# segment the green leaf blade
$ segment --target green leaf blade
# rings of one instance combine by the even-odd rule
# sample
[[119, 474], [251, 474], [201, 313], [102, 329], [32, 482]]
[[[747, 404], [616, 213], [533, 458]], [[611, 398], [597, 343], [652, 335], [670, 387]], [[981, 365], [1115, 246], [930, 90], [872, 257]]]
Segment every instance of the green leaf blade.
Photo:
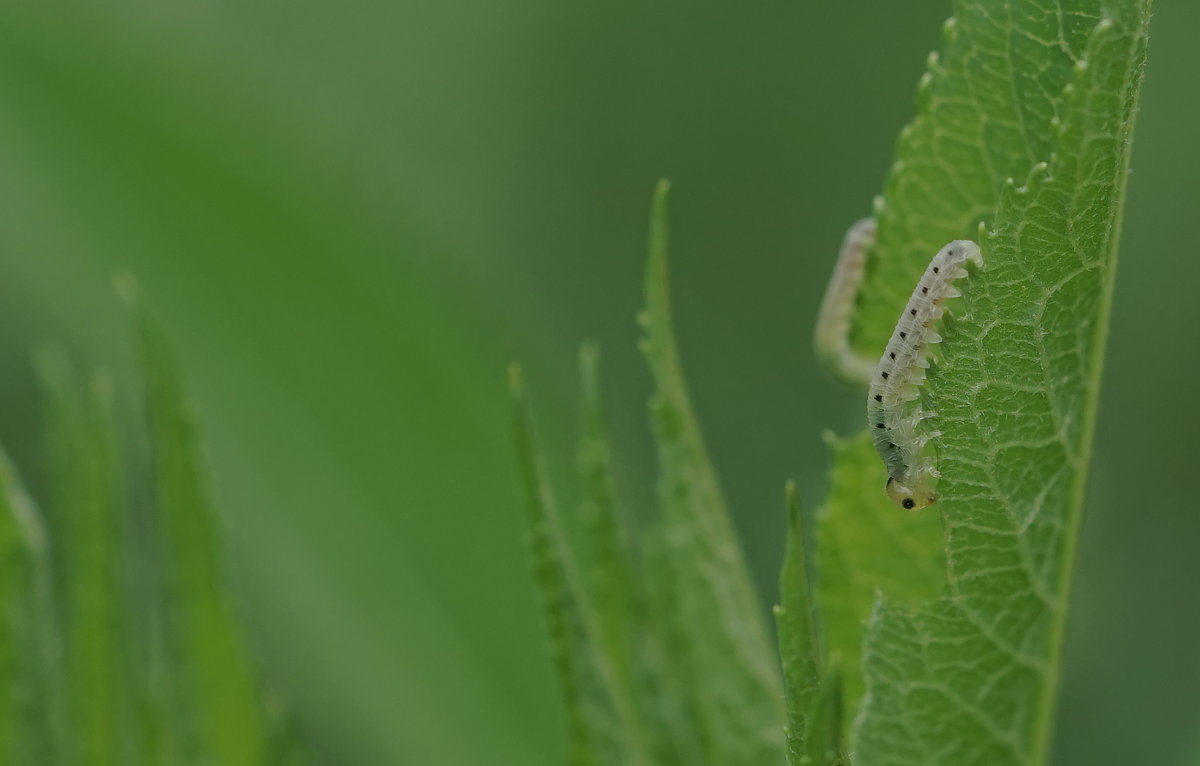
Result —
[[[884, 599], [873, 615], [864, 650], [867, 690], [855, 729], [856, 764], [898, 766], [1042, 766], [1048, 757], [1069, 588], [1090, 454], [1133, 120], [1145, 57], [1148, 5], [1140, 2], [1087, 3], [1052, 39], [1070, 39], [1088, 19], [1085, 44], [1060, 47], [1074, 56], [1046, 131], [1052, 151], [1032, 162], [1023, 182], [1009, 183], [1000, 192], [993, 228], [983, 244], [988, 269], [971, 280], [960, 316], [948, 322], [943, 357], [930, 374], [926, 392], [943, 436], [937, 439], [947, 554], [947, 595], [912, 609]], [[1047, 116], [1022, 105], [1023, 115]], [[1028, 151], [1046, 151], [1044, 138]]]
[[43, 670], [36, 661], [36, 627], [29, 597], [35, 574], [24, 531], [16, 516], [6, 481], [0, 490], [0, 606], [0, 679], [0, 762], [17, 763], [33, 758], [45, 757], [44, 747], [45, 719], [35, 704], [42, 684]]
[[809, 710], [821, 679], [821, 661], [814, 610], [807, 567], [806, 544], [795, 485], [789, 482], [786, 492], [788, 515], [788, 534], [780, 580], [780, 603], [775, 610], [788, 712], [787, 738], [789, 763], [797, 765], [806, 751], [806, 742], [812, 735], [807, 724]]
[[784, 680], [788, 717], [787, 732], [788, 759], [790, 766], [827, 766], [846, 762], [843, 751], [843, 678], [836, 659], [827, 664], [822, 661], [814, 599], [808, 571], [806, 538], [795, 485], [789, 481], [786, 492], [788, 515], [788, 533], [780, 585], [780, 603], [775, 610]]
[[945, 586], [945, 554], [941, 523], [934, 513], [899, 513], [883, 492], [887, 475], [867, 433], [846, 440], [828, 438], [835, 456], [828, 501], [816, 517], [817, 567], [819, 574], [816, 596], [830, 653], [839, 655], [848, 709], [855, 710], [864, 691], [861, 657], [866, 621], [882, 591], [901, 604], [918, 604], [941, 595]]
[[8, 456], [0, 449], [0, 625], [0, 714], [5, 718], [0, 723], [0, 757], [11, 758], [14, 763], [67, 764], [65, 746], [68, 736], [61, 626], [55, 596], [53, 565], [49, 552], [49, 541], [44, 516], [23, 486]]
[[54, 480], [54, 498], [64, 554], [62, 590], [65, 600], [67, 691], [71, 706], [72, 762], [85, 766], [107, 766], [118, 762], [118, 734], [122, 729], [120, 714], [123, 705], [119, 664], [120, 620], [117, 598], [117, 529], [122, 491], [112, 410], [111, 382], [106, 378], [94, 377], [86, 395], [81, 393], [65, 354], [55, 350], [44, 350], [37, 359], [46, 405], [47, 428], [52, 444], [48, 458]]
[[144, 379], [146, 412], [154, 454], [155, 497], [162, 540], [163, 564], [168, 587], [166, 631], [173, 690], [177, 703], [174, 731], [179, 732], [185, 762], [256, 764], [267, 763], [269, 728], [259, 694], [258, 681], [224, 588], [215, 513], [207, 494], [192, 423], [164, 337], [142, 305], [136, 286], [126, 279], [117, 283], [131, 309]]
[[980, 221], [992, 219], [1007, 177], [1022, 179], [1036, 163], [1048, 160], [1053, 147], [1052, 123], [1061, 105], [1060, 94], [1101, 13], [1098, 0], [1061, 0], [1050, 5], [1031, 1], [958, 0], [944, 30], [944, 51], [933, 56], [918, 89], [919, 114], [900, 134], [895, 161], [886, 181], [884, 196], [877, 204], [878, 241], [864, 281], [855, 330], [855, 347], [867, 357], [879, 356], [916, 279], [938, 249], [954, 238], [974, 238]]
[[633, 624], [637, 609], [637, 588], [631, 540], [624, 510], [619, 503], [613, 474], [612, 453], [604, 413], [599, 348], [585, 343], [580, 350], [579, 358], [582, 393], [582, 425], [577, 457], [577, 468], [583, 490], [583, 502], [578, 515], [581, 537], [585, 545], [590, 600], [596, 619], [600, 643], [625, 696], [630, 696], [633, 672]]
[[509, 369], [509, 383], [513, 406], [513, 428], [520, 483], [528, 513], [529, 543], [536, 584], [541, 592], [555, 670], [567, 718], [569, 741], [568, 762], [574, 766], [612, 766], [647, 763], [639, 725], [629, 699], [616, 681], [594, 614], [578, 584], [570, 550], [560, 524], [554, 497], [534, 434], [532, 419], [520, 370], [515, 364]]
[[776, 657], [759, 597], [751, 580], [691, 404], [676, 343], [668, 290], [666, 205], [668, 186], [664, 180], [657, 188], [653, 202], [649, 254], [645, 281], [646, 307], [641, 319], [646, 334], [641, 344], [657, 388], [650, 408], [658, 448], [663, 532], [674, 603], [664, 605], [675, 614], [666, 618], [686, 627], [687, 634], [678, 636], [695, 697], [701, 737], [711, 762], [737, 764], [780, 763], [785, 759], [783, 691]]

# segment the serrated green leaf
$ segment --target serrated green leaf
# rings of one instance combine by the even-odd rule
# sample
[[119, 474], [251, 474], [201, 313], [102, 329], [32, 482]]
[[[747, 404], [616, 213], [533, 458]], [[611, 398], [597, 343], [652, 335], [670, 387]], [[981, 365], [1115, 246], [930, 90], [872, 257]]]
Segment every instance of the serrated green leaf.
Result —
[[[1061, 95], [1102, 11], [1103, 0], [958, 0], [944, 30], [945, 45], [941, 54], [931, 54], [928, 69], [918, 86], [918, 114], [901, 132], [882, 198], [876, 204], [877, 244], [868, 265], [855, 322], [856, 348], [867, 357], [878, 357], [917, 278], [939, 247], [956, 238], [976, 239], [979, 222], [992, 219], [1007, 179], [1024, 179], [1036, 163], [1048, 160], [1056, 149], [1053, 125], [1063, 106]], [[1113, 0], [1128, 6], [1136, 0]]]
[[864, 690], [860, 656], [866, 621], [881, 590], [899, 604], [916, 604], [942, 594], [945, 582], [945, 557], [941, 523], [935, 513], [900, 513], [883, 491], [887, 475], [867, 433], [848, 439], [827, 438], [835, 457], [828, 502], [817, 515], [816, 531], [818, 584], [816, 596], [825, 638], [831, 652], [840, 655], [848, 710], [855, 710]]
[[822, 673], [822, 681], [810, 698], [806, 721], [807, 735], [805, 743], [801, 764], [811, 764], [815, 766], [848, 766], [850, 761], [845, 749], [844, 738], [845, 725], [844, 721], [845, 703], [843, 692], [844, 682], [839, 656], [836, 652], [831, 656]]
[[658, 524], [641, 530], [639, 537], [641, 587], [637, 614], [635, 656], [638, 701], [653, 756], [653, 763], [665, 766], [689, 766], [706, 763], [708, 744], [698, 696], [690, 691], [697, 687], [692, 678], [692, 665], [686, 654], [691, 635], [690, 627], [677, 619], [677, 584], [664, 529]]
[[[612, 461], [613, 456], [604, 413], [599, 349], [586, 343], [580, 350], [582, 401], [582, 425], [577, 465], [583, 492], [579, 523], [583, 547], [588, 599], [594, 613], [598, 643], [612, 671], [613, 692], [634, 715], [638, 741], [642, 741], [651, 763], [661, 766], [695, 763], [700, 754], [695, 739], [696, 726], [687, 697], [671, 691], [680, 678], [678, 664], [668, 646], [670, 632], [660, 618], [662, 601], [653, 599], [651, 567], [635, 560], [630, 521], [617, 496]], [[643, 555], [657, 556], [656, 536], [651, 533], [642, 536]]]
[[944, 64], [934, 64], [921, 86], [920, 114], [901, 137], [880, 218], [879, 248], [865, 286], [856, 345], [865, 351], [882, 348], [913, 281], [935, 249], [955, 237], [972, 236], [976, 221], [992, 218], [992, 231], [982, 244], [988, 269], [972, 279], [956, 319], [946, 321], [943, 357], [930, 373], [924, 396], [942, 436], [935, 441], [944, 478], [939, 487], [947, 553], [946, 595], [912, 609], [885, 598], [874, 611], [863, 651], [867, 694], [858, 715], [852, 751], [859, 766], [1045, 764], [1058, 680], [1063, 626], [1091, 443], [1133, 121], [1145, 55], [1148, 2], [1084, 0], [1047, 4], [1023, 0], [963, 0], [949, 26]]
[[65, 354], [48, 348], [38, 355], [37, 364], [44, 393], [52, 486], [64, 553], [62, 588], [65, 606], [67, 689], [71, 707], [70, 762], [82, 766], [101, 766], [118, 763], [119, 712], [121, 708], [116, 564], [117, 524], [121, 492], [115, 435], [111, 410], [112, 386], [106, 378], [95, 377], [85, 398], [80, 391]]
[[531, 555], [536, 583], [541, 591], [555, 669], [567, 717], [569, 733], [568, 763], [574, 766], [611, 766], [647, 763], [637, 723], [627, 699], [619, 693], [592, 611], [577, 583], [571, 553], [560, 525], [554, 497], [534, 435], [532, 421], [519, 368], [514, 365], [509, 369], [509, 382], [513, 403], [513, 429], [521, 488], [527, 506]]
[[659, 183], [653, 203], [649, 255], [645, 282], [646, 306], [642, 321], [646, 333], [642, 345], [657, 387], [650, 405], [661, 471], [659, 491], [666, 556], [674, 582], [668, 620], [684, 627], [686, 634], [677, 636], [696, 700], [702, 739], [710, 762], [729, 764], [781, 763], [785, 758], [783, 692], [775, 653], [758, 596], [750, 578], [685, 385], [670, 309], [667, 266], [667, 182]]
[[814, 742], [826, 740], [828, 732], [820, 729], [820, 725], [811, 725], [812, 702], [821, 686], [821, 646], [817, 639], [815, 606], [809, 579], [808, 554], [796, 485], [787, 483], [787, 544], [779, 577], [779, 605], [775, 607], [775, 623], [779, 633], [779, 654], [784, 670], [784, 691], [787, 704], [787, 761], [794, 766], [811, 763], [811, 748], [826, 749], [825, 745]]
[[157, 517], [162, 538], [162, 558], [168, 590], [166, 626], [170, 680], [177, 706], [174, 728], [180, 735], [183, 763], [261, 764], [266, 763], [268, 728], [259, 696], [257, 681], [224, 587], [215, 512], [208, 499], [192, 423], [165, 340], [156, 324], [144, 309], [135, 285], [127, 278], [117, 282], [133, 318], [144, 382], [145, 404], [154, 458], [153, 472]]
[[599, 350], [593, 344], [581, 346], [579, 358], [582, 395], [582, 425], [577, 457], [577, 466], [583, 491], [583, 501], [578, 514], [590, 600], [596, 619], [600, 644], [612, 667], [615, 680], [623, 687], [621, 693], [628, 695], [632, 677], [632, 631], [636, 610], [636, 584], [630, 537], [623, 510], [618, 502], [612, 471], [612, 456], [604, 413]]

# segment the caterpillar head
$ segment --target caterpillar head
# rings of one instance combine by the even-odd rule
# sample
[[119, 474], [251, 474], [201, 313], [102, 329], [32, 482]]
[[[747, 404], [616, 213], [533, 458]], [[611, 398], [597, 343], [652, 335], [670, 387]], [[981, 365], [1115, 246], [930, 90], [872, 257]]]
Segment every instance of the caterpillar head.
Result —
[[886, 485], [886, 492], [890, 499], [901, 508], [907, 510], [918, 510], [929, 506], [936, 502], [937, 496], [930, 487], [925, 486], [925, 482], [921, 482], [915, 487], [911, 488], [897, 481], [893, 478], [889, 478]]

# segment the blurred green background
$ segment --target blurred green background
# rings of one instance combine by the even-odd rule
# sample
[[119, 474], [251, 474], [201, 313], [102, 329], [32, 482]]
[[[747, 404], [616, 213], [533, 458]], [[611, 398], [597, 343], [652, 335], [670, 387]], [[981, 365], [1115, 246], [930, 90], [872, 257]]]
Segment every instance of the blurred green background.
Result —
[[[674, 295], [694, 397], [762, 591], [772, 599], [782, 540], [781, 484], [795, 476], [809, 507], [820, 499], [828, 460], [819, 432], [857, 427], [861, 397], [821, 375], [811, 358], [810, 325], [841, 234], [879, 190], [897, 130], [911, 117], [914, 87], [949, 9], [948, 2], [563, 3], [556, 0], [371, 2], [121, 0], [4, 5], [0, 24], [0, 436], [35, 476], [38, 425], [28, 353], [43, 338], [67, 341], [81, 358], [126, 372], [130, 345], [108, 277], [120, 265], [135, 272], [169, 331], [199, 417], [239, 605], [270, 681], [291, 700], [302, 728], [330, 764], [556, 764], [562, 751], [561, 722], [526, 562], [509, 445], [504, 365], [524, 361], [544, 435], [567, 479], [575, 421], [575, 346], [586, 337], [604, 346], [625, 488], [636, 508], [650, 506], [654, 465], [644, 414], [649, 384], [634, 345], [650, 188], [661, 175], [673, 179]], [[1200, 260], [1194, 237], [1200, 157], [1196, 139], [1199, 5], [1160, 0], [1139, 122], [1098, 441], [1067, 651], [1055, 764], [1181, 763], [1200, 753], [1200, 570], [1195, 435], [1200, 409], [1184, 404], [1200, 367]]]

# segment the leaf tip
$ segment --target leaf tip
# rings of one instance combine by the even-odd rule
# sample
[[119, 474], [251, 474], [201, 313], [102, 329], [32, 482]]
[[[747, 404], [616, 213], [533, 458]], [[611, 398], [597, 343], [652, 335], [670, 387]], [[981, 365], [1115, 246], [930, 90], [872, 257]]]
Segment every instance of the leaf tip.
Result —
[[524, 388], [523, 373], [521, 365], [517, 362], [513, 362], [508, 365], [507, 372], [508, 385], [511, 397], [516, 401], [522, 400], [524, 395]]
[[943, 23], [942, 30], [943, 39], [948, 42], [952, 42], [957, 39], [958, 33], [958, 23], [956, 18], [951, 16]]
[[793, 526], [798, 522], [800, 506], [797, 486], [795, 481], [789, 479], [785, 484], [785, 501], [788, 517], [789, 525]]
[[585, 341], [580, 346], [578, 354], [578, 367], [585, 412], [590, 417], [599, 417], [600, 405], [602, 387], [601, 382], [601, 353], [599, 345], [592, 341]]
[[140, 310], [143, 300], [143, 294], [138, 281], [130, 270], [122, 268], [115, 271], [111, 277], [113, 287], [117, 295], [129, 310]]
[[875, 196], [872, 201], [872, 209], [875, 219], [877, 220], [882, 216], [886, 209], [886, 198], [881, 194]]
[[599, 366], [600, 358], [600, 349], [599, 344], [594, 341], [589, 340], [581, 343], [578, 354], [580, 365], [588, 369], [593, 369]]
[[844, 445], [845, 441], [836, 435], [834, 431], [830, 429], [826, 429], [822, 431], [821, 437], [823, 442], [832, 449], [837, 450], [841, 448]]

